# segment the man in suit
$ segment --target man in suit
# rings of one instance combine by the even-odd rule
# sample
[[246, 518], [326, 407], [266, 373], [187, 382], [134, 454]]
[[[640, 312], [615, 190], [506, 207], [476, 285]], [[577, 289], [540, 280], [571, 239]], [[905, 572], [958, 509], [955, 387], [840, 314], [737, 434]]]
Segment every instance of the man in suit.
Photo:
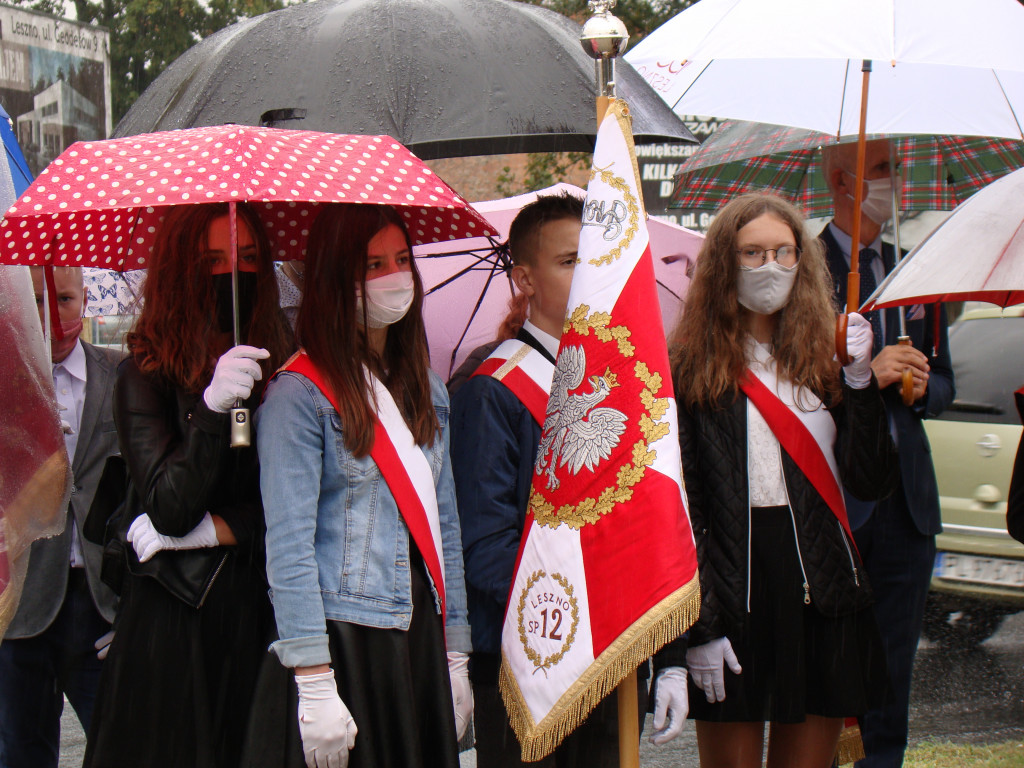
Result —
[[[935, 535], [941, 531], [937, 483], [922, 419], [938, 416], [952, 401], [955, 394], [944, 309], [934, 306], [909, 309], [905, 327], [913, 345], [897, 344], [900, 331], [898, 309], [865, 314], [876, 332], [872, 369], [882, 391], [900, 463], [900, 487], [889, 497], [877, 503], [865, 503], [847, 494], [849, 520], [876, 599], [876, 613], [882, 635], [893, 691], [889, 704], [866, 714], [860, 723], [867, 758], [857, 763], [860, 768], [901, 766], [907, 741], [909, 700], [912, 670], [935, 554]], [[867, 142], [860, 238], [861, 297], [867, 297], [895, 264], [894, 248], [880, 241], [881, 226], [891, 217], [893, 181], [890, 141], [878, 140]], [[821, 234], [840, 309], [846, 304], [854, 212], [856, 143], [827, 146], [823, 166], [834, 204], [834, 218]], [[905, 405], [900, 394], [903, 371], [909, 368], [913, 376], [913, 404]], [[936, 331], [935, 311], [943, 312]]]
[[[117, 598], [100, 580], [102, 548], [82, 538], [82, 529], [107, 458], [119, 452], [112, 414], [111, 397], [119, 354], [80, 341], [86, 298], [81, 268], [54, 268], [55, 293], [63, 339], [53, 329], [51, 340], [54, 385], [74, 479], [63, 534], [32, 543], [26, 579], [19, 608], [0, 645], [0, 768], [57, 768], [60, 720], [65, 693], [87, 733], [102, 662], [97, 656], [96, 642], [110, 631]], [[43, 304], [43, 269], [34, 266], [32, 276], [39, 312], [47, 311]]]

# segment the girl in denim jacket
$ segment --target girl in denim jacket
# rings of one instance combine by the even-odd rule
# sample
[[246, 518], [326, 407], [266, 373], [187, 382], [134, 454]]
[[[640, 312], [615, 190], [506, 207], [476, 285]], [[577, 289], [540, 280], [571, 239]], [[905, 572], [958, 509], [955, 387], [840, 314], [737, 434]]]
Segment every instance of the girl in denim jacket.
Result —
[[[269, 741], [253, 750], [266, 764], [302, 766], [302, 753], [306, 766], [458, 766], [457, 742], [473, 710], [465, 660], [470, 647], [459, 528], [448, 447], [448, 398], [439, 377], [430, 370], [421, 309], [423, 292], [402, 218], [389, 206], [327, 205], [310, 228], [303, 300], [295, 326], [301, 350], [269, 384], [256, 420], [267, 528], [267, 568], [279, 638], [270, 648], [284, 667], [294, 671], [299, 716], [281, 685], [276, 707], [288, 725], [254, 728], [255, 738]], [[259, 698], [264, 699], [270, 686], [263, 681]], [[259, 705], [267, 715], [276, 705]]]

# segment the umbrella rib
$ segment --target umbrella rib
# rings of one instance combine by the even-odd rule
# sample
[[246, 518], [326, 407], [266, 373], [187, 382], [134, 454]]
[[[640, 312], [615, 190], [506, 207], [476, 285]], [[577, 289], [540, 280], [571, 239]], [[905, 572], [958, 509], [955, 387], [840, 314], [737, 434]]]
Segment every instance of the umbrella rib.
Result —
[[1007, 96], [1001, 80], [998, 74], [995, 70], [991, 70], [1005, 101], [1021, 135], [1022, 140], [1024, 140], [1024, 128], [1022, 128], [1020, 120], [1012, 104]]
[[[999, 266], [1000, 260], [996, 260], [989, 271], [981, 285], [983, 290], [987, 284], [994, 274], [997, 267]], [[1018, 224], [1012, 237], [1008, 238], [1007, 243], [1013, 243], [1014, 240], [1024, 232], [1024, 220]]]
[[[440, 283], [432, 287], [425, 295], [429, 295], [438, 290], [446, 286], [455, 280], [471, 271], [478, 269], [481, 263], [487, 263], [489, 259], [485, 258], [479, 258], [477, 263], [467, 266], [450, 276]], [[505, 271], [504, 267], [495, 260], [489, 270], [492, 274], [497, 271]], [[442, 256], [442, 254], [438, 254], [435, 256]], [[450, 254], [454, 256], [460, 254]], [[491, 278], [489, 276], [488, 285]]]
[[851, 62], [849, 58], [846, 61], [846, 68], [843, 77], [843, 82], [841, 90], [841, 97], [838, 123], [836, 127], [835, 137], [838, 142], [842, 132], [842, 126], [845, 109], [845, 100], [849, 79]]
[[679, 104], [685, 97], [689, 90], [709, 66], [711, 62], [709, 62], [702, 67], [701, 73], [691, 80], [690, 84], [679, 97], [672, 106], [673, 111], [675, 111]]
[[454, 367], [455, 358], [478, 312], [484, 298], [496, 273], [501, 270], [497, 265], [491, 271], [484, 286], [479, 295], [473, 310], [467, 322], [461, 335], [452, 350], [449, 363], [449, 376], [452, 372]]

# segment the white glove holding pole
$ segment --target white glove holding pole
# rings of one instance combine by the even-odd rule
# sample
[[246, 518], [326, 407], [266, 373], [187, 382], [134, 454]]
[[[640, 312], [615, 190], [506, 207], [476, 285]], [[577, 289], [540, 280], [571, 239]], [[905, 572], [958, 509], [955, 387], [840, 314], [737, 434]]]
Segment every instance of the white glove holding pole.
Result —
[[148, 515], [142, 514], [134, 520], [127, 533], [127, 538], [135, 550], [140, 562], [146, 562], [161, 550], [178, 550], [214, 547], [219, 545], [215, 525], [208, 511], [199, 524], [183, 537], [173, 537], [161, 534], [155, 529]]
[[697, 686], [704, 691], [708, 702], [713, 704], [726, 699], [724, 670], [726, 663], [734, 674], [740, 674], [742, 669], [727, 637], [721, 637], [699, 646], [688, 649], [686, 656], [687, 667]]
[[353, 748], [358, 730], [356, 725], [338, 692], [334, 672], [330, 670], [324, 673], [295, 676], [298, 689], [298, 721], [304, 755], [307, 768], [344, 768], [348, 765], [349, 751]]
[[859, 313], [850, 313], [848, 317], [847, 338], [847, 353], [852, 363], [843, 367], [844, 375], [847, 385], [854, 389], [865, 389], [870, 383], [872, 373], [871, 364], [872, 360], [873, 334], [870, 322]]
[[262, 371], [257, 361], [268, 358], [270, 354], [268, 350], [240, 344], [230, 349], [219, 358], [211, 382], [204, 392], [203, 398], [210, 410], [219, 413], [226, 413], [233, 407], [236, 400], [244, 400], [249, 397], [256, 381], [262, 380]]
[[660, 745], [667, 743], [675, 738], [681, 733], [688, 714], [687, 672], [684, 667], [667, 667], [659, 672], [655, 681], [655, 700], [653, 724], [655, 731], [650, 738], [651, 744]]
[[468, 666], [469, 658], [468, 654], [460, 652], [447, 652], [447, 658], [450, 677], [455, 718], [457, 738], [460, 742], [466, 732], [473, 713], [474, 704], [471, 684], [469, 679]]

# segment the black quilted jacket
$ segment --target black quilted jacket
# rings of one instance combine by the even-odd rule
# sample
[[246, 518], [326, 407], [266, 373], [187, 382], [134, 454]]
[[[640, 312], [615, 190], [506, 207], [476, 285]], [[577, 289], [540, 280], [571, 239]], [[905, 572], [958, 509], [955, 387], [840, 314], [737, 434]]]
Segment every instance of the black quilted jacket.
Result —
[[[747, 463], [747, 399], [741, 392], [736, 398], [726, 397], [717, 409], [690, 409], [678, 402], [681, 449], [689, 511], [696, 541], [702, 599], [700, 617], [689, 633], [689, 640], [669, 644], [655, 659], [655, 669], [683, 664], [686, 645], [695, 646], [736, 632], [745, 620], [748, 570], [749, 517]], [[783, 471], [797, 529], [799, 551], [808, 580], [811, 603], [825, 615], [836, 617], [870, 605], [872, 597], [855, 548], [849, 541], [831, 510], [784, 450], [782, 454]], [[895, 490], [898, 470], [897, 458], [875, 377], [863, 391], [844, 387], [841, 403], [829, 409], [837, 425], [836, 457], [843, 483], [852, 494], [866, 501], [882, 498]]]

